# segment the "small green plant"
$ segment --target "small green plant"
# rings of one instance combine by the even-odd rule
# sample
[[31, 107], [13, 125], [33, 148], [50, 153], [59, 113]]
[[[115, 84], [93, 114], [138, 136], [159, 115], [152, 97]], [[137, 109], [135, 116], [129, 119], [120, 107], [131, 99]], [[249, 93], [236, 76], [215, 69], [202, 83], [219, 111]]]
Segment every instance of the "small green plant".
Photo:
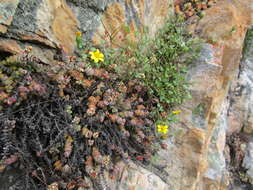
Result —
[[[196, 55], [197, 51], [194, 51], [193, 44], [196, 43], [196, 39], [194, 39], [187, 35], [181, 26], [178, 26], [178, 22], [171, 22], [166, 25], [160, 32], [154, 42], [154, 49], [149, 53], [148, 57], [140, 59], [139, 62], [140, 66], [144, 62], [143, 68], [145, 77], [142, 80], [146, 86], [150, 89], [150, 93], [158, 97], [161, 103], [165, 103], [168, 107], [172, 107], [176, 105], [181, 104], [186, 98], [190, 97], [189, 91], [187, 89], [187, 82], [185, 78], [186, 73], [186, 69], [187, 63], [191, 62]], [[180, 57], [189, 53], [191, 54], [182, 64], [180, 61]]]
[[82, 34], [79, 30], [77, 33], [76, 31], [76, 44], [78, 48], [79, 49], [83, 49], [84, 47], [84, 43], [82, 39]]
[[[164, 28], [160, 30], [154, 41], [149, 38], [147, 33], [144, 34], [140, 43], [135, 46], [125, 47], [118, 58], [120, 63], [123, 59], [122, 65], [118, 65], [118, 72], [121, 73], [125, 80], [136, 78], [145, 86], [149, 89], [149, 93], [156, 97], [158, 97], [163, 108], [164, 107], [170, 108], [183, 102], [186, 98], [190, 97], [189, 91], [187, 89], [188, 84], [185, 78], [187, 64], [191, 62], [198, 54], [199, 50], [199, 40], [190, 36], [184, 29], [182, 21], [178, 20], [168, 21]], [[186, 56], [188, 57], [182, 61], [182, 56]]]

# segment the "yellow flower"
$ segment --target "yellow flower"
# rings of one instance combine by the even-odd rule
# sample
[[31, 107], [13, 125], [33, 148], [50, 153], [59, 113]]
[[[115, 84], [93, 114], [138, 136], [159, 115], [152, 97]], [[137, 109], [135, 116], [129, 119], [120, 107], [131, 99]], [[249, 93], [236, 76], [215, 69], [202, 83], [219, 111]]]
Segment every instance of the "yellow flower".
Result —
[[102, 61], [103, 63], [104, 59], [104, 54], [102, 53], [97, 49], [97, 50], [93, 52], [89, 52], [90, 56], [91, 54], [91, 59], [94, 60], [95, 63], [99, 63], [97, 62]]
[[165, 136], [168, 132], [168, 126], [166, 125], [157, 125], [157, 128], [158, 132], [163, 133]]
[[181, 110], [176, 110], [172, 112], [173, 114], [177, 115], [181, 113]]
[[77, 31], [76, 34], [76, 36], [81, 36], [83, 34], [79, 31]]

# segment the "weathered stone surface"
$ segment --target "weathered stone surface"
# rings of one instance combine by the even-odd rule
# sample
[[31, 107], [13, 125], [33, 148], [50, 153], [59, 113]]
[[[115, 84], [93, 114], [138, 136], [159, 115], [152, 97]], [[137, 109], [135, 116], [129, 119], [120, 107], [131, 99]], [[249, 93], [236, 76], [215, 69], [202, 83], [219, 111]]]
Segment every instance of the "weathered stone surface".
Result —
[[5, 33], [7, 31], [8, 27], [11, 23], [13, 21], [13, 17], [15, 13], [17, 6], [19, 2], [19, 0], [2, 0], [0, 4], [0, 33]]
[[22, 50], [18, 44], [17, 41], [9, 39], [6, 39], [0, 38], [0, 47], [1, 51], [8, 52], [12, 54], [16, 54], [22, 51]]
[[247, 172], [246, 172], [248, 176], [251, 180], [253, 183], [253, 142], [249, 142], [247, 146], [246, 153], [246, 154], [244, 158], [242, 166], [247, 169]]
[[[121, 0], [121, 1], [109, 4], [105, 12], [101, 18], [101, 22], [102, 24], [96, 31], [93, 38], [94, 43], [99, 43], [104, 40], [115, 46], [116, 42], [116, 46], [126, 42], [129, 38], [134, 41], [135, 37], [135, 33], [140, 29], [144, 27], [148, 27], [150, 35], [153, 37], [158, 28], [160, 28], [164, 23], [165, 19], [168, 15], [173, 13], [171, 8], [173, 1], [171, 0], [152, 0], [132, 1], [126, 0], [128, 1]], [[126, 30], [125, 26], [129, 26], [130, 30]]]
[[244, 55], [241, 62], [237, 80], [233, 82], [231, 87], [230, 106], [229, 110], [228, 115], [229, 128], [227, 133], [230, 134], [241, 131], [242, 127], [244, 127], [243, 130], [245, 133], [252, 134], [253, 130], [252, 119], [253, 103], [253, 80], [252, 76], [253, 72], [253, 59], [252, 55], [253, 49], [253, 40], [252, 29], [249, 33], [244, 50]]
[[48, 0], [27, 2], [26, 0], [19, 1], [19, 3], [17, 8], [12, 22], [8, 30], [7, 36], [23, 41], [29, 41], [42, 44], [48, 46], [52, 48], [63, 46], [68, 53], [72, 52], [74, 47], [75, 35], [77, 28], [77, 21], [73, 14], [71, 10], [66, 4], [65, 0], [56, 0], [54, 1]]
[[[114, 33], [114, 43], [121, 43], [123, 38], [125, 39], [127, 35], [133, 37], [135, 32], [146, 26], [150, 28], [150, 34], [154, 35], [158, 28], [162, 26], [168, 14], [173, 12], [173, 7], [171, 6], [172, 0], [159, 0], [159, 2], [152, 0], [133, 1], [125, 0], [121, 0], [116, 2], [112, 0], [96, 0], [92, 1], [86, 0], [69, 1], [61, 0], [35, 0], [31, 1], [23, 0], [5, 0], [0, 2], [0, 8], [1, 12], [0, 17], [0, 32], [5, 33], [3, 40], [6, 38], [12, 38], [21, 42], [18, 49], [22, 49], [21, 45], [24, 42], [30, 42], [30, 45], [39, 44], [43, 47], [46, 46], [53, 49], [62, 47], [67, 53], [72, 54], [75, 48], [75, 36], [77, 31], [83, 32], [83, 40], [92, 40], [96, 43], [101, 43], [101, 39], [109, 41], [109, 36]], [[129, 26], [129, 32], [126, 32], [126, 26]], [[8, 47], [3, 47], [3, 49], [8, 49]], [[3, 42], [2, 46], [7, 43]], [[14, 51], [9, 52], [13, 53]]]
[[[244, 181], [248, 181], [248, 184], [243, 184], [249, 188], [253, 188], [253, 170], [252, 165], [253, 161], [252, 154], [252, 141], [253, 127], [252, 123], [253, 97], [253, 82], [252, 78], [253, 70], [253, 59], [252, 55], [253, 51], [253, 36], [252, 29], [250, 29], [247, 36], [245, 40], [245, 45], [241, 62], [237, 77], [232, 83], [228, 99], [229, 105], [227, 116], [228, 126], [227, 131], [227, 135], [235, 134], [239, 132], [244, 139], [245, 143], [240, 146], [244, 146], [247, 148], [241, 148], [244, 156], [242, 163], [236, 163], [240, 167], [246, 169], [246, 172], [243, 174], [241, 174]], [[238, 189], [244, 189], [242, 184]], [[238, 158], [231, 158], [235, 160], [238, 160]]]
[[169, 186], [156, 175], [150, 171], [139, 166], [133, 163], [126, 164], [122, 162], [119, 163], [117, 163], [117, 170], [118, 168], [117, 178], [112, 180], [109, 176], [104, 176], [107, 178], [103, 181], [105, 181], [108, 187], [108, 189], [127, 190], [125, 189], [134, 190], [144, 190], [142, 189], [149, 190], [155, 190], [153, 189], [162, 190], [170, 190]]
[[200, 33], [203, 38], [211, 40], [217, 40], [218, 42], [228, 46], [231, 48], [236, 49], [240, 47], [241, 43], [244, 39], [245, 33], [246, 28], [253, 23], [252, 11], [253, 13], [252, 1], [245, 1], [225, 0], [220, 2], [211, 8], [205, 11], [206, 16], [203, 17], [195, 30]]

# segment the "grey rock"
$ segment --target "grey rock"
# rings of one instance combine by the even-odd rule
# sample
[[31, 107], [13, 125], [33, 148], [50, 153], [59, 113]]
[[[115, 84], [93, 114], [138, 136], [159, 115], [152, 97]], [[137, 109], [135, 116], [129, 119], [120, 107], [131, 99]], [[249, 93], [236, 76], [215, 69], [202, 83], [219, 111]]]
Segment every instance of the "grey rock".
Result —
[[233, 81], [231, 85], [229, 98], [230, 100], [230, 105], [228, 111], [228, 127], [227, 132], [229, 135], [235, 132], [239, 132], [243, 127], [243, 131], [248, 134], [253, 134], [253, 76], [253, 35], [252, 30], [249, 30], [247, 37], [246, 35], [245, 44], [242, 60], [241, 59], [240, 67], [238, 71], [238, 75], [237, 80]]
[[95, 9], [96, 11], [96, 9], [100, 11], [104, 11], [106, 7], [110, 1], [111, 0], [94, 0], [92, 1], [88, 1], [88, 6]]
[[247, 145], [245, 157], [244, 157], [242, 166], [246, 169], [247, 169], [246, 175], [247, 174], [250, 179], [251, 177], [252, 183], [253, 181], [253, 142], [249, 142]]
[[14, 15], [16, 11], [17, 5], [18, 7], [19, 0], [14, 0], [16, 1], [7, 2], [9, 1], [5, 2], [5, 1], [0, 3], [0, 24], [7, 25], [9, 25], [11, 23], [12, 19], [11, 19]]
[[10, 27], [9, 30], [11, 33], [19, 33], [24, 34], [27, 32], [35, 32], [36, 28], [36, 20], [37, 22], [36, 16], [37, 8], [38, 10], [40, 3], [41, 5], [41, 1], [33, 1], [21, 0], [19, 3], [15, 12], [13, 22], [12, 22]]

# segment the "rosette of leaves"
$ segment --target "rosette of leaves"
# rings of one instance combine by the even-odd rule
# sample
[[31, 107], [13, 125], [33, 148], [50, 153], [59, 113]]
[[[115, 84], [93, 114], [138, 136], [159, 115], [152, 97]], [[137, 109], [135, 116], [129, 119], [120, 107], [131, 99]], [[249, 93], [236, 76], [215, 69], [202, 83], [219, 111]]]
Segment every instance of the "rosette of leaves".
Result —
[[40, 64], [40, 60], [30, 54], [32, 48], [30, 47], [26, 49], [21, 53], [10, 57], [0, 63], [0, 110], [9, 105], [15, 104], [19, 104], [22, 99], [26, 99], [28, 94], [32, 92], [41, 94], [45, 92], [45, 87], [36, 79], [30, 75], [36, 73], [41, 69]]

